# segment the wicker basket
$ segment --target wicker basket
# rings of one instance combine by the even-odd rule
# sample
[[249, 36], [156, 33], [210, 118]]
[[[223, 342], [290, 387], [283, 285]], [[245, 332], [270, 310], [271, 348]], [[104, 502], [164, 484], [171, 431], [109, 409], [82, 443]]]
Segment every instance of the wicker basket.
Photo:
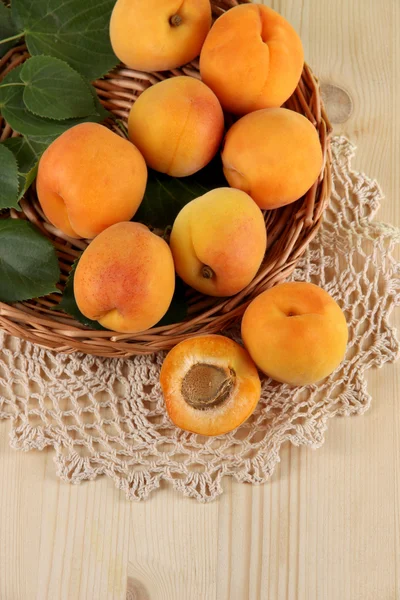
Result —
[[[304, 197], [291, 205], [265, 213], [265, 221], [268, 235], [268, 246], [265, 259], [256, 277], [248, 287], [234, 297], [225, 299], [207, 297], [188, 289], [189, 315], [185, 321], [177, 324], [154, 328], [138, 334], [120, 334], [110, 331], [96, 331], [86, 328], [67, 315], [51, 310], [61, 299], [57, 294], [11, 305], [0, 303], [0, 327], [11, 334], [57, 351], [68, 353], [76, 351], [107, 357], [125, 357], [135, 354], [146, 354], [170, 348], [186, 338], [199, 333], [216, 333], [239, 319], [251, 300], [261, 292], [282, 281], [290, 274], [312, 238], [316, 235], [323, 212], [329, 200], [331, 183], [330, 162], [330, 140], [331, 128], [322, 103], [318, 82], [309, 67], [305, 64], [301, 80], [294, 94], [286, 103], [286, 107], [303, 114], [314, 124], [319, 134], [324, 157], [324, 166], [319, 179]], [[167, 73], [145, 73], [131, 70], [123, 66], [118, 67], [102, 79], [94, 82], [99, 97], [105, 107], [126, 122], [131, 105], [142, 91], [166, 77], [181, 75], [187, 75], [199, 78], [198, 61]], [[20, 202], [21, 212], [10, 210], [10, 217], [27, 219], [36, 225], [53, 243], [58, 255], [62, 274], [60, 291], [65, 283], [72, 263], [87, 245], [86, 241], [69, 239], [44, 218], [33, 187]], [[12, 69], [30, 57], [24, 44], [9, 51], [0, 62], [0, 80]], [[244, 2], [239, 0], [216, 0], [212, 2], [214, 15], [218, 16], [231, 7]], [[0, 116], [0, 141], [16, 134]]]

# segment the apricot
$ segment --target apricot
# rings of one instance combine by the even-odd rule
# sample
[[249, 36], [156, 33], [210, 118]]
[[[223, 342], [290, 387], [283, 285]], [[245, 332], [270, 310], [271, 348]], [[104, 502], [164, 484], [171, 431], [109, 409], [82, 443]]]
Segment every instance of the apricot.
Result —
[[262, 209], [273, 209], [290, 203], [302, 197], [312, 186], [320, 174], [323, 164], [323, 157], [318, 133], [309, 120], [302, 115], [290, 110], [279, 108], [270, 108], [250, 113], [236, 122], [227, 133], [222, 154], [224, 173], [230, 186], [246, 191]]
[[170, 240], [170, 245], [177, 273], [188, 284], [200, 292], [213, 296], [231, 296], [242, 290], [252, 281], [260, 266], [266, 251], [266, 231], [264, 219], [261, 211], [249, 196], [243, 192], [229, 188], [217, 188], [190, 202], [180, 211], [173, 225]]
[[264, 292], [252, 301], [244, 313], [241, 328], [243, 341], [251, 356], [261, 371], [277, 381], [297, 385], [305, 385], [318, 382], [333, 372], [344, 358], [348, 337], [348, 331], [345, 316], [335, 300], [323, 289], [311, 283], [299, 282], [292, 282], [278, 285]]
[[199, 54], [204, 41], [211, 27], [212, 18], [210, 0], [118, 0], [113, 10], [110, 23], [110, 38], [113, 49], [118, 58], [132, 69], [147, 71], [161, 71], [179, 67], [191, 61]]
[[190, 338], [180, 343], [171, 350], [164, 361], [160, 375], [160, 382], [164, 397], [167, 411], [172, 421], [179, 427], [188, 431], [208, 436], [221, 435], [234, 429], [244, 422], [253, 412], [260, 398], [261, 386], [257, 370], [247, 351], [231, 339], [218, 335], [207, 335]]
[[59, 136], [46, 150], [40, 159], [37, 178], [37, 193], [43, 211], [50, 222], [68, 236], [75, 238], [93, 238], [108, 227], [118, 222], [130, 220], [137, 210], [143, 198], [147, 181], [147, 169], [143, 157], [133, 144], [101, 125], [93, 123], [85, 123], [76, 125]]
[[228, 11], [215, 22], [203, 46], [200, 57], [200, 70], [202, 79], [216, 94], [225, 110], [238, 115], [243, 115], [258, 109], [281, 106], [294, 92], [301, 76], [304, 62], [304, 55], [301, 40], [291, 25], [279, 14], [267, 6], [256, 4], [249, 4], [236, 7]]
[[141, 224], [132, 222], [117, 223], [105, 230], [95, 238], [83, 253], [77, 265], [74, 281], [74, 294], [79, 309], [88, 319], [96, 320], [104, 327], [118, 332], [133, 333], [145, 330], [153, 326], [164, 316], [171, 302], [174, 291], [175, 277], [172, 255], [166, 242]]
[[141, 151], [148, 165], [155, 170], [177, 177], [189, 176], [202, 168], [214, 157], [219, 148], [224, 133], [224, 118], [222, 109], [214, 93], [203, 82], [190, 77], [181, 76], [167, 79], [147, 89], [132, 106], [128, 122], [129, 138]]

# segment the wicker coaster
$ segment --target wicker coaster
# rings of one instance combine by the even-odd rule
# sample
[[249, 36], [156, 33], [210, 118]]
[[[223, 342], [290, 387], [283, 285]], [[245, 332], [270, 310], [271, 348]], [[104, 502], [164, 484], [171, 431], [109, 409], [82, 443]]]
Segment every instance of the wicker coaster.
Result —
[[337, 415], [348, 416], [365, 412], [371, 401], [364, 376], [366, 370], [396, 359], [399, 353], [399, 345], [389, 321], [391, 312], [400, 302], [400, 263], [395, 260], [393, 250], [400, 241], [400, 230], [373, 220], [383, 196], [377, 183], [350, 168], [355, 149], [345, 138], [333, 138], [333, 195], [318, 235], [308, 247], [291, 278], [319, 284], [334, 296], [344, 310], [349, 326], [350, 338], [345, 360], [335, 373], [318, 385], [296, 388], [264, 380], [261, 400], [253, 416], [236, 431], [218, 438], [206, 438], [181, 431], [173, 426], [166, 415], [158, 381], [163, 353], [129, 359], [103, 359], [81, 354], [56, 354], [0, 332], [0, 418], [12, 418], [11, 446], [25, 450], [54, 446], [57, 475], [65, 481], [76, 483], [105, 474], [133, 500], [143, 500], [165, 480], [182, 493], [203, 502], [212, 500], [223, 492], [222, 478], [228, 474], [240, 482], [263, 483], [270, 477], [279, 458], [280, 447], [285, 442], [317, 448], [322, 445], [329, 418]]

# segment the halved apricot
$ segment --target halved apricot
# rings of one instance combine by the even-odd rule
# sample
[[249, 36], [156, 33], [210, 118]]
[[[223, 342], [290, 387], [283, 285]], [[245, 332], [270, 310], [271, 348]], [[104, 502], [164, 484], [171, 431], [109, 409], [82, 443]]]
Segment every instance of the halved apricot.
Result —
[[229, 338], [218, 335], [204, 335], [191, 338], [180, 343], [171, 350], [164, 361], [160, 376], [160, 381], [168, 413], [171, 419], [178, 427], [191, 432], [209, 436], [221, 435], [238, 427], [252, 414], [260, 398], [261, 385], [256, 366], [245, 349]]

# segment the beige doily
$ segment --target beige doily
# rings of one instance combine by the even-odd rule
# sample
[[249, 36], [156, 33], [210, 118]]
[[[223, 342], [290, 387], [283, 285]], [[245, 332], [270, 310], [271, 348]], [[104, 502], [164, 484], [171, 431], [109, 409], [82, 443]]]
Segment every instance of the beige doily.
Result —
[[329, 417], [361, 414], [368, 409], [370, 401], [364, 377], [365, 370], [395, 360], [399, 352], [399, 345], [389, 321], [390, 313], [400, 301], [400, 265], [393, 256], [394, 247], [400, 240], [400, 229], [372, 221], [383, 196], [377, 183], [350, 168], [355, 148], [345, 138], [335, 138], [333, 144], [333, 195], [323, 226], [296, 269], [292, 279], [311, 281], [320, 285], [333, 295], [344, 310], [349, 325], [350, 337], [346, 359], [334, 374], [318, 385], [296, 388], [264, 380], [261, 400], [253, 416], [235, 432], [218, 438], [207, 438], [183, 432], [173, 426], [166, 415], [158, 381], [163, 355], [122, 359], [103, 359], [82, 355], [58, 355], [0, 333], [0, 418], [12, 418], [11, 444], [13, 448], [25, 450], [54, 447], [57, 474], [65, 481], [77, 483], [106, 473], [132, 499], [143, 500], [166, 479], [174, 488], [203, 502], [212, 500], [223, 492], [221, 479], [228, 474], [241, 482], [263, 483], [270, 477], [279, 458], [280, 446], [285, 442], [317, 448], [323, 443]]

